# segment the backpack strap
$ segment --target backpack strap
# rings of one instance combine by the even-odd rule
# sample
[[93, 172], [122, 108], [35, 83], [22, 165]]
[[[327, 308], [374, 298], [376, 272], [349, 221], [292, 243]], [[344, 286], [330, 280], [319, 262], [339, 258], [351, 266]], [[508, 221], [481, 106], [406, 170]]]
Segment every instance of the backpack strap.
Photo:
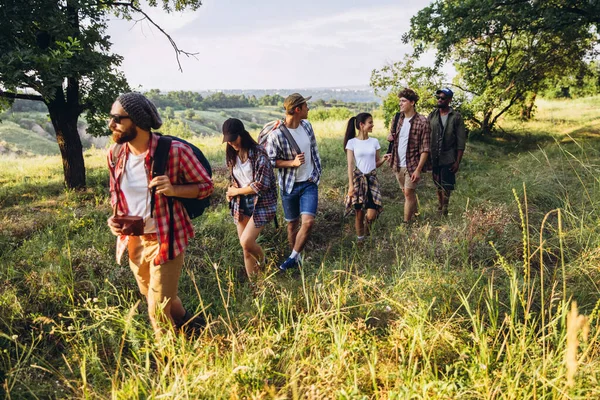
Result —
[[285, 125], [286, 124], [282, 122], [279, 127], [279, 128], [282, 132], [288, 141], [292, 149], [292, 151], [296, 153], [296, 155], [301, 153], [301, 149], [299, 147], [297, 143], [291, 134], [289, 130]]
[[[152, 178], [165, 174], [166, 168], [168, 162], [169, 154], [172, 142], [172, 138], [163, 136], [159, 136], [156, 149], [155, 149], [152, 166]], [[167, 200], [169, 212], [169, 242], [168, 259], [170, 260], [174, 259], [174, 213], [173, 208], [174, 200], [171, 196], [167, 196]], [[152, 218], [155, 205], [155, 200], [156, 188], [152, 187], [151, 204], [151, 216]]]
[[[400, 116], [400, 113], [396, 113], [393, 120], [392, 127], [394, 129], [394, 133], [396, 131], [396, 127]], [[387, 154], [391, 154], [393, 150], [393, 145], [394, 141], [390, 141], [388, 146], [387, 153]]]
[[[170, 137], [159, 136], [156, 149], [153, 156], [152, 167], [152, 178], [165, 174], [169, 154], [172, 141]], [[150, 206], [151, 210], [150, 216], [153, 217], [153, 212], [155, 205], [155, 197], [156, 189], [154, 186], [152, 189], [151, 202]]]

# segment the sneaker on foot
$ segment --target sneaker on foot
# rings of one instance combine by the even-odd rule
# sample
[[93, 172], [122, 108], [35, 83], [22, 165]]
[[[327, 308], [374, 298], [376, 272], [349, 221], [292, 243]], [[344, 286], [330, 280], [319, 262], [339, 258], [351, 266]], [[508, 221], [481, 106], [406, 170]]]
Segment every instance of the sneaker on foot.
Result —
[[298, 262], [297, 258], [291, 258], [289, 257], [278, 267], [280, 271], [284, 271], [298, 267]]

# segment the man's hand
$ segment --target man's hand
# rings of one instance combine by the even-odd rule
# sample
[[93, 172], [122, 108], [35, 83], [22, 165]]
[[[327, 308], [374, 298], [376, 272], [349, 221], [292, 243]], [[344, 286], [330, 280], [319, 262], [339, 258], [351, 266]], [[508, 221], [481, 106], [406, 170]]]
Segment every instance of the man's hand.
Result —
[[112, 217], [108, 218], [107, 223], [110, 229], [112, 234], [116, 236], [119, 236], [123, 234], [122, 231], [122, 226], [119, 224], [113, 221], [114, 216], [110, 216]]
[[388, 142], [392, 142], [394, 139], [394, 135], [390, 133], [387, 138], [387, 140]]
[[459, 168], [459, 163], [457, 160], [455, 163], [454, 162], [450, 168], [451, 172], [452, 172], [456, 174], [458, 172]]
[[411, 180], [411, 182], [415, 183], [419, 182], [421, 178], [420, 173], [420, 172], [418, 169], [414, 171], [410, 178]]
[[239, 189], [232, 186], [230, 186], [227, 191], [226, 194], [226, 198], [228, 202], [231, 201], [232, 198], [238, 195], [239, 191]]
[[305, 157], [304, 153], [300, 153], [299, 155], [298, 153], [293, 161], [292, 167], [298, 167], [304, 164], [305, 162]]
[[149, 184], [149, 188], [156, 187], [156, 192], [160, 194], [164, 194], [166, 196], [175, 196], [175, 192], [174, 188], [169, 179], [167, 175], [161, 175], [153, 178]]

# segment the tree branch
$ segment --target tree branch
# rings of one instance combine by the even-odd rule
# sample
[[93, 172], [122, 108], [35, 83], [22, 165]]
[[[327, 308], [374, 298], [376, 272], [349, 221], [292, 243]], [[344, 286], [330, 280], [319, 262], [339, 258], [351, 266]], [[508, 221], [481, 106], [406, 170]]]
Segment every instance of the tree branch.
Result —
[[179, 48], [176, 43], [170, 35], [162, 28], [155, 22], [141, 9], [133, 4], [133, 2], [110, 2], [109, 5], [114, 6], [121, 6], [128, 7], [141, 14], [144, 16], [144, 19], [148, 20], [151, 24], [159, 30], [162, 34], [166, 36], [169, 41], [175, 52], [179, 71], [183, 72], [180, 60], [180, 55], [184, 55], [187, 57], [193, 57], [197, 59], [198, 52], [194, 53], [188, 52]]
[[25, 100], [40, 101], [44, 102], [44, 100], [42, 96], [38, 95], [25, 94], [21, 93], [16, 93], [8, 92], [0, 90], [0, 97], [4, 98], [13, 99], [20, 99]]

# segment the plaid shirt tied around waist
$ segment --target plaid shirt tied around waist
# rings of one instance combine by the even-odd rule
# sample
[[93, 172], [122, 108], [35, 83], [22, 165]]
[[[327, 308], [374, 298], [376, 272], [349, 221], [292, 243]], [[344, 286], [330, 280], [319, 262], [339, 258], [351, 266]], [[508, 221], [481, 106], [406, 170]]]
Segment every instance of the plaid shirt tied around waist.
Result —
[[[171, 146], [165, 173], [173, 185], [188, 184], [196, 184], [199, 189], [198, 198], [208, 197], [213, 191], [213, 183], [207, 172], [195, 156], [190, 147], [174, 139]], [[107, 156], [110, 173], [110, 185], [111, 207], [117, 206], [117, 214], [126, 216], [129, 212], [124, 193], [120, 189], [121, 180], [129, 154], [129, 148], [126, 144], [119, 147], [115, 165], [113, 162], [113, 155], [116, 145], [112, 145]], [[159, 245], [159, 253], [153, 262], [157, 265], [163, 264], [168, 261], [169, 245], [169, 227], [170, 217], [167, 198], [164, 194], [155, 193], [155, 199], [154, 218], [157, 231], [157, 238]], [[194, 235], [193, 227], [184, 206], [178, 201], [174, 201], [173, 209], [174, 229], [174, 257], [184, 251], [189, 241]], [[157, 146], [159, 136], [151, 133], [148, 152], [145, 158], [145, 167], [148, 183], [150, 182], [154, 154]], [[117, 262], [119, 262], [128, 242], [128, 236], [123, 235], [117, 238]]]
[[[260, 146], [248, 149], [248, 157], [252, 164], [253, 176], [253, 181], [249, 186], [255, 191], [254, 200], [254, 211], [252, 216], [256, 227], [260, 227], [273, 220], [276, 214], [277, 202], [277, 191], [274, 173], [270, 160], [266, 152]], [[231, 200], [231, 214], [236, 224], [239, 222], [240, 214], [240, 200], [241, 196], [237, 196]], [[230, 181], [232, 186], [239, 188], [239, 184], [233, 175], [233, 165], [229, 166]]]
[[[409, 133], [409, 137], [406, 154], [407, 169], [410, 175], [416, 170], [419, 164], [421, 153], [430, 153], [431, 134], [431, 130], [429, 122], [426, 117], [416, 112], [410, 121], [411, 126]], [[405, 115], [401, 112], [397, 125], [390, 128], [390, 133], [394, 136], [393, 147], [390, 159], [390, 165], [395, 172], [400, 171], [400, 159], [398, 156], [399, 138], [401, 129], [405, 119]], [[430, 168], [429, 158], [423, 168], [422, 172], [428, 171]]]
[[376, 169], [364, 175], [358, 168], [355, 168], [353, 172], [353, 176], [354, 196], [346, 196], [345, 204], [346, 208], [345, 214], [347, 215], [355, 209], [355, 205], [360, 204], [364, 210], [368, 200], [368, 193], [370, 190], [373, 202], [378, 208], [378, 215], [382, 210], [382, 199], [379, 182], [376, 173]]
[[[270, 159], [272, 167], [276, 167], [276, 160], [285, 160], [292, 161], [296, 156], [287, 139], [278, 127], [268, 134], [267, 140], [265, 148]], [[313, 171], [308, 181], [319, 184], [322, 168], [315, 135], [311, 125], [307, 120], [301, 120], [300, 124], [305, 130], [309, 137], [311, 145], [311, 153], [313, 164]], [[291, 193], [294, 185], [297, 168], [278, 168], [278, 179], [280, 188], [286, 193]]]

